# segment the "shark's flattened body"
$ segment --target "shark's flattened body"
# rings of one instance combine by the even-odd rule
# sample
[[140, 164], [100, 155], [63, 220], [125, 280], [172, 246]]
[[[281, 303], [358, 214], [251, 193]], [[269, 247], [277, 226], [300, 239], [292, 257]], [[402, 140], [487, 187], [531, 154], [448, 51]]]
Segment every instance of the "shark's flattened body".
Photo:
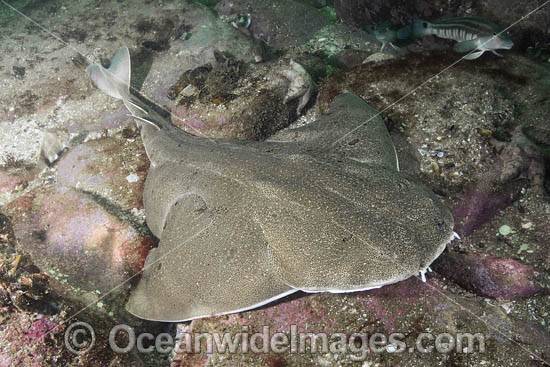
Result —
[[128, 91], [130, 61], [128, 49], [123, 46], [115, 56], [116, 61], [108, 70], [93, 64], [87, 71], [96, 84], [109, 95], [122, 99], [141, 127], [141, 134], [151, 165], [143, 193], [147, 223], [153, 233], [160, 238], [160, 246], [150, 253], [140, 282], [132, 294], [127, 306], [128, 311], [141, 318], [162, 321], [180, 321], [241, 311], [259, 306], [298, 290], [309, 292], [346, 292], [374, 288], [402, 280], [426, 270], [453, 237], [453, 220], [449, 211], [430, 190], [399, 172], [395, 149], [380, 117], [374, 118], [349, 137], [360, 142], [353, 145], [344, 143], [326, 152], [327, 142], [342, 135], [375, 114], [375, 110], [357, 96], [348, 93], [336, 97], [331, 107], [331, 113], [311, 124], [281, 137], [290, 141], [252, 142], [225, 140], [212, 141], [189, 135], [154, 113]]

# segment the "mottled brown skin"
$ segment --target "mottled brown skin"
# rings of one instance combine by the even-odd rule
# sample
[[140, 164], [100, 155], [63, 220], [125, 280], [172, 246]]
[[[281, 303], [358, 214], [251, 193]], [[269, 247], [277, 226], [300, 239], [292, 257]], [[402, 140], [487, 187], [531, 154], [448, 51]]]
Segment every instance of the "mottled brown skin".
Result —
[[[179, 321], [249, 309], [298, 290], [340, 292], [355, 291], [377, 287], [405, 279], [425, 270], [440, 253], [453, 235], [453, 220], [449, 211], [431, 190], [399, 172], [395, 150], [383, 122], [372, 107], [353, 94], [342, 94], [333, 101], [329, 114], [302, 128], [281, 133], [268, 142], [248, 142], [228, 140], [211, 141], [186, 134], [152, 112], [146, 115], [129, 102], [130, 96], [121, 92], [122, 98], [141, 126], [141, 134], [151, 165], [144, 191], [144, 202], [148, 227], [160, 240], [159, 248], [150, 254], [141, 280], [128, 302], [127, 310], [141, 318], [164, 321]], [[365, 125], [331, 147], [331, 143], [365, 121]], [[94, 71], [89, 72], [96, 84], [105, 86]], [[107, 93], [116, 97], [118, 89]]]

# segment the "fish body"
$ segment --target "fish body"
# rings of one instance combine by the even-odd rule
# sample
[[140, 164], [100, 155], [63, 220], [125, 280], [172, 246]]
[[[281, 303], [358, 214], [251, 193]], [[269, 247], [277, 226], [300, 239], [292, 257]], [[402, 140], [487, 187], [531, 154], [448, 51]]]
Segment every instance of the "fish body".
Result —
[[413, 20], [412, 27], [412, 36], [417, 37], [432, 35], [440, 38], [449, 39], [457, 41], [454, 47], [454, 50], [462, 53], [474, 51], [469, 55], [464, 58], [469, 59], [475, 59], [479, 57], [486, 51], [490, 51], [499, 56], [501, 56], [495, 51], [499, 49], [511, 49], [513, 46], [513, 41], [504, 33], [502, 33], [502, 28], [496, 24], [480, 17], [464, 17], [458, 18], [442, 19], [430, 22], [417, 18]]
[[[125, 309], [141, 318], [159, 321], [179, 321], [243, 311], [260, 306], [299, 290], [310, 292], [350, 292], [380, 287], [424, 272], [454, 237], [452, 214], [432, 191], [399, 170], [397, 155], [389, 134], [377, 111], [356, 95], [346, 93], [335, 97], [329, 114], [305, 126], [291, 131], [292, 138], [264, 142], [205, 139], [185, 133], [129, 91], [130, 73], [130, 57], [127, 47], [122, 47], [116, 54], [108, 70], [97, 64], [88, 66], [87, 72], [96, 85], [108, 95], [122, 100], [141, 129], [141, 136], [150, 164], [143, 194], [146, 222], [153, 234], [160, 239], [159, 247], [149, 252], [139, 284], [132, 292]], [[327, 152], [326, 147], [345, 134], [358, 141], [352, 145], [342, 141]], [[350, 134], [362, 122], [362, 127]]]
[[396, 50], [401, 49], [394, 44], [399, 40], [406, 40], [410, 38], [411, 34], [411, 26], [406, 26], [399, 28], [391, 23], [390, 22], [386, 22], [381, 24], [369, 24], [364, 27], [365, 31], [372, 36], [374, 36], [378, 41], [382, 43], [381, 52], [388, 44]]

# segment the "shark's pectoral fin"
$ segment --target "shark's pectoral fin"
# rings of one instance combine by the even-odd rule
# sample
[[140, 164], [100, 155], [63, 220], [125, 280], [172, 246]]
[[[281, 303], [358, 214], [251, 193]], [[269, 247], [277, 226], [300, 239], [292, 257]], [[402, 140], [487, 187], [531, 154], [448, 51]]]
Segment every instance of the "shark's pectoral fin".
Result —
[[305, 148], [313, 155], [338, 155], [370, 165], [377, 165], [399, 170], [398, 160], [394, 146], [388, 131], [378, 111], [357, 95], [350, 93], [345, 93], [337, 96], [331, 103], [329, 113], [311, 123], [300, 128], [282, 130], [271, 138], [272, 141], [293, 141], [300, 142], [301, 148]]
[[[330, 192], [325, 192], [326, 202], [332, 208], [337, 207], [340, 201], [342, 211], [338, 213], [324, 213], [316, 209], [311, 211], [303, 210], [299, 212], [285, 208], [274, 208], [268, 211], [275, 221], [266, 220], [264, 224], [265, 232], [273, 252], [273, 258], [279, 268], [285, 283], [294, 288], [307, 292], [316, 292], [327, 291], [337, 293], [371, 289], [405, 279], [413, 275], [440, 254], [442, 248], [438, 245], [431, 248], [421, 241], [414, 237], [414, 233], [403, 226], [393, 223], [383, 225], [387, 221], [377, 213], [358, 207], [353, 199], [360, 199], [366, 203], [368, 194], [359, 186], [356, 193], [349, 192], [349, 197], [330, 188]], [[370, 234], [360, 236], [355, 233], [365, 233], [365, 227], [370, 230]], [[339, 223], [333, 218], [345, 218], [345, 222]], [[355, 221], [348, 221], [352, 218], [362, 218]], [[316, 217], [314, 224], [309, 218]], [[349, 215], [355, 210], [355, 215]]]
[[491, 50], [492, 53], [500, 57], [502, 57], [504, 56], [500, 54], [495, 50]]
[[475, 40], [471, 40], [458, 42], [453, 46], [454, 51], [461, 53], [469, 52], [477, 48], [478, 46], [478, 39], [473, 39]]
[[296, 291], [284, 284], [274, 269], [261, 228], [245, 214], [232, 213], [230, 209], [222, 214], [215, 214], [216, 210], [201, 205], [202, 198], [197, 195], [189, 195], [175, 203], [168, 216], [159, 247], [152, 253], [140, 282], [132, 294], [126, 307], [129, 312], [143, 319], [162, 321], [181, 321], [201, 317], [224, 314], [256, 307]]
[[483, 51], [476, 51], [478, 52], [474, 52], [465, 56], [464, 57], [465, 60], [473, 60], [478, 58], [485, 52]]

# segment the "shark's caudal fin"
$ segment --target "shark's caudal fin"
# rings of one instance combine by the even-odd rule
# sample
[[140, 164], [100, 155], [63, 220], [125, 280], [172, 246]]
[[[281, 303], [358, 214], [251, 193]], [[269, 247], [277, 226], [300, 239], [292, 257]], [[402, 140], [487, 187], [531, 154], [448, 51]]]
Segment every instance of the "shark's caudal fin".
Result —
[[157, 124], [143, 117], [149, 113], [137, 103], [136, 99], [131, 95], [130, 90], [131, 67], [129, 50], [126, 46], [122, 46], [112, 58], [110, 67], [106, 69], [102, 65], [96, 64], [92, 64], [87, 67], [86, 71], [96, 86], [111, 97], [123, 100], [126, 107], [135, 118], [139, 120], [153, 125], [158, 128]]
[[129, 89], [130, 81], [130, 55], [127, 47], [123, 46], [117, 52], [114, 56], [111, 62], [111, 66], [107, 69], [98, 64], [89, 65], [86, 70], [89, 76], [98, 88], [110, 96], [119, 99], [126, 100], [130, 100], [130, 93]]

